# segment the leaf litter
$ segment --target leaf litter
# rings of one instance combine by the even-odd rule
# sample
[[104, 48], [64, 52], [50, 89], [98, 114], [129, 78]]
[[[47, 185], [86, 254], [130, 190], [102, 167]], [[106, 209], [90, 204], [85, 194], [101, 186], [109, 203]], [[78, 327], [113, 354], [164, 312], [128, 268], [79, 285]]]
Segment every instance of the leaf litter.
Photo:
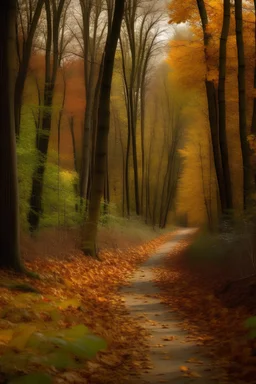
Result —
[[[161, 291], [160, 296], [163, 302], [171, 307], [171, 311], [178, 314], [181, 321], [181, 328], [189, 332], [186, 340], [195, 342], [199, 347], [203, 347], [203, 352], [219, 368], [220, 374], [211, 378], [221, 382], [242, 383], [255, 383], [256, 373], [256, 342], [248, 339], [248, 332], [244, 325], [247, 318], [255, 314], [255, 307], [253, 313], [250, 309], [250, 306], [246, 307], [245, 299], [242, 305], [234, 306], [230, 305], [229, 308], [215, 293], [216, 281], [210, 279], [205, 275], [191, 267], [186, 256], [188, 247], [192, 240], [188, 239], [181, 241], [166, 259], [164, 268], [155, 268], [156, 282]], [[191, 371], [187, 366], [183, 366], [179, 368], [185, 377], [195, 378], [199, 377], [197, 372]], [[193, 356], [186, 362], [197, 365], [201, 364], [200, 360]], [[230, 297], [230, 302], [238, 301], [235, 297]]]
[[[7, 346], [22, 351], [32, 336], [38, 332], [46, 333], [53, 329], [61, 330], [83, 325], [106, 341], [108, 348], [104, 351], [100, 351], [94, 359], [78, 367], [57, 369], [51, 366], [43, 369], [47, 381], [51, 375], [54, 383], [117, 384], [128, 382], [130, 377], [152, 368], [148, 360], [147, 354], [148, 346], [147, 342], [148, 334], [129, 314], [122, 299], [118, 293], [119, 289], [131, 275], [139, 264], [143, 262], [163, 243], [169, 238], [171, 234], [160, 237], [143, 245], [124, 250], [102, 250], [100, 254], [101, 262], [86, 257], [79, 251], [74, 252], [66, 259], [59, 259], [49, 256], [44, 258], [38, 257], [25, 263], [27, 267], [40, 275], [41, 279], [37, 280], [27, 277], [21, 277], [12, 273], [4, 271], [0, 272], [0, 280], [14, 280], [23, 283], [30, 284], [38, 290], [41, 294], [29, 293], [19, 293], [0, 286], [0, 304], [2, 309], [0, 315], [0, 359], [6, 352]], [[27, 374], [35, 375], [43, 368], [38, 365], [35, 358], [35, 363], [26, 361], [20, 366], [11, 366], [11, 372], [20, 375]], [[5, 382], [6, 375], [0, 376], [0, 382]], [[19, 379], [13, 380], [18, 383]]]

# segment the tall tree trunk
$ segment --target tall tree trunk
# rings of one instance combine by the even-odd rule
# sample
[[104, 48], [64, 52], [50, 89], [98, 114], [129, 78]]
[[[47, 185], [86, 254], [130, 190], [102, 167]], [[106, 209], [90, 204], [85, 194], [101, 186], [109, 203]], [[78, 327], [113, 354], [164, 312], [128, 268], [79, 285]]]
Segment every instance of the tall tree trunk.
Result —
[[[24, 91], [25, 83], [27, 76], [31, 54], [33, 42], [34, 37], [41, 13], [44, 2], [44, 0], [38, 0], [32, 19], [33, 20], [27, 20], [28, 26], [28, 35], [23, 37], [22, 49], [22, 53], [18, 54], [19, 58], [19, 67], [16, 79], [15, 86], [14, 102], [15, 120], [15, 130], [18, 138], [20, 134], [20, 125], [21, 115], [22, 99]], [[20, 37], [16, 36], [16, 40]], [[32, 12], [32, 9], [29, 10]], [[32, 5], [29, 6], [32, 7]]]
[[[30, 198], [30, 208], [28, 214], [28, 220], [30, 232], [36, 231], [39, 227], [40, 217], [42, 213], [42, 201], [44, 177], [46, 167], [49, 141], [50, 137], [52, 118], [52, 106], [56, 80], [59, 63], [59, 26], [65, 0], [60, 0], [57, 9], [54, 2], [51, 10], [51, 0], [45, 0], [46, 15], [47, 23], [47, 36], [45, 58], [45, 74], [44, 97], [44, 103], [42, 115], [41, 130], [37, 141], [38, 159], [38, 163], [35, 168], [32, 178], [32, 188]], [[53, 56], [51, 59], [51, 51], [53, 47]]]
[[[135, 207], [137, 216], [138, 215], [140, 215], [140, 205], [139, 184], [138, 163], [137, 148], [136, 125], [137, 116], [135, 116], [133, 102], [130, 101], [131, 105], [131, 133], [132, 153], [133, 163], [134, 179]], [[131, 92], [130, 91], [131, 95], [131, 100], [133, 100], [133, 93]]]
[[131, 139], [130, 124], [129, 122], [130, 118], [130, 114], [129, 111], [127, 115], [128, 119], [128, 123], [127, 142], [126, 152], [125, 163], [125, 179], [126, 199], [126, 207], [128, 218], [130, 215], [130, 190], [129, 171], [129, 163], [130, 157]]
[[[71, 116], [69, 119], [69, 125], [72, 143], [73, 152], [74, 164], [74, 169], [78, 177], [78, 164], [77, 153], [75, 136], [74, 127], [74, 116]], [[79, 196], [79, 191], [78, 184], [77, 180], [75, 180], [73, 186], [74, 184], [74, 192], [77, 199]], [[78, 212], [78, 204], [76, 201], [75, 207], [75, 211]]]
[[[254, 0], [254, 43], [255, 47], [254, 52], [254, 93], [256, 90], [256, 0]], [[251, 133], [254, 135], [256, 135], [256, 96], [254, 96], [253, 101], [253, 112], [251, 126]]]
[[130, 152], [131, 142], [130, 113], [128, 96], [129, 94], [129, 89], [127, 77], [126, 72], [125, 59], [124, 61], [125, 53], [125, 47], [124, 47], [122, 42], [122, 38], [120, 38], [120, 46], [123, 58], [122, 61], [123, 83], [125, 99], [125, 103], [127, 114], [127, 123], [128, 127], [127, 138], [127, 142], [124, 167], [125, 167], [124, 179], [125, 189], [126, 209], [128, 218], [130, 215], [130, 194], [129, 173], [129, 166]]
[[157, 208], [159, 201], [159, 192], [160, 180], [160, 176], [162, 168], [162, 165], [163, 163], [165, 143], [163, 143], [163, 145], [160, 156], [158, 165], [156, 178], [154, 192], [153, 198], [152, 217], [152, 222], [153, 228], [154, 228], [157, 222]]
[[239, 102], [239, 124], [241, 147], [242, 154], [243, 174], [243, 201], [244, 209], [248, 208], [248, 204], [250, 199], [251, 189], [251, 185], [252, 181], [251, 176], [250, 162], [249, 158], [250, 154], [249, 146], [247, 138], [247, 132], [246, 109], [246, 98], [245, 75], [245, 60], [244, 51], [243, 28], [242, 4], [242, 0], [235, 0], [235, 9], [236, 31], [237, 52], [238, 60], [238, 80]]
[[141, 215], [143, 215], [144, 211], [144, 205], [145, 177], [145, 114], [145, 79], [143, 79], [141, 87], [141, 163], [142, 169], [141, 178], [141, 199], [140, 203], [141, 211]]
[[110, 194], [109, 181], [109, 177], [108, 160], [108, 155], [106, 161], [107, 162], [106, 167], [105, 179], [104, 188], [104, 215], [107, 215], [109, 212]]
[[223, 173], [225, 186], [226, 196], [226, 205], [227, 210], [232, 210], [233, 206], [232, 189], [230, 172], [229, 159], [227, 139], [226, 128], [226, 103], [225, 94], [226, 72], [227, 45], [230, 23], [230, 0], [224, 0], [223, 7], [223, 22], [221, 35], [220, 42], [219, 65], [219, 79], [218, 90], [219, 122], [219, 136], [220, 148], [222, 163]]
[[96, 148], [95, 169], [92, 182], [92, 195], [89, 203], [88, 218], [83, 229], [83, 243], [82, 248], [84, 253], [95, 257], [97, 256], [96, 245], [97, 231], [100, 214], [101, 199], [103, 195], [106, 169], [106, 163], [108, 143], [108, 137], [110, 121], [110, 98], [115, 56], [118, 39], [120, 35], [121, 26], [124, 12], [125, 0], [116, 0], [112, 25], [111, 30], [110, 27], [106, 43], [104, 55], [104, 63], [100, 98], [98, 116], [98, 126]]
[[211, 36], [208, 31], [208, 18], [204, 0], [197, 0], [197, 4], [201, 21], [203, 31], [204, 49], [205, 60], [206, 70], [206, 76], [205, 83], [209, 118], [209, 122], [212, 141], [212, 147], [217, 180], [218, 186], [221, 205], [221, 209], [222, 213], [225, 213], [227, 208], [227, 202], [226, 191], [223, 172], [220, 149], [219, 140], [218, 112], [217, 97], [215, 86], [213, 81], [208, 79], [209, 71], [209, 63], [208, 65], [209, 55], [208, 50], [211, 39]]
[[91, 194], [91, 185], [92, 179], [94, 172], [95, 161], [96, 143], [97, 134], [98, 120], [98, 112], [100, 96], [101, 85], [102, 81], [103, 69], [103, 56], [101, 62], [101, 63], [95, 91], [94, 96], [92, 123], [91, 147], [90, 160], [90, 183], [88, 183], [88, 192], [87, 196], [89, 201]]
[[91, 138], [92, 126], [93, 106], [92, 85], [90, 83], [90, 91], [87, 91], [86, 105], [86, 109], [84, 119], [84, 130], [83, 134], [82, 153], [81, 169], [80, 182], [80, 196], [82, 199], [86, 199], [88, 190], [89, 177], [90, 169], [91, 164], [90, 163], [91, 158], [90, 157], [90, 148]]
[[86, 199], [87, 195], [88, 185], [89, 180], [90, 158], [90, 136], [91, 132], [92, 112], [93, 97], [92, 82], [92, 76], [90, 76], [90, 69], [94, 67], [94, 63], [89, 64], [90, 28], [90, 21], [92, 9], [92, 0], [84, 1], [85, 0], [80, 0], [80, 5], [82, 13], [83, 25], [83, 39], [84, 61], [84, 73], [85, 91], [86, 105], [84, 117], [84, 126], [82, 146], [82, 155], [80, 171], [80, 195], [81, 199]]
[[57, 141], [58, 169], [58, 224], [60, 227], [60, 211], [59, 213], [60, 208], [60, 204], [61, 184], [60, 169], [61, 157], [61, 126], [63, 117], [63, 113], [65, 104], [66, 96], [66, 81], [65, 72], [62, 72], [63, 80], [63, 91], [61, 108], [59, 112], [58, 120], [57, 125]]
[[16, 73], [15, 50], [16, 50], [15, 39], [16, 0], [9, 0], [8, 2], [4, 1], [0, 2], [0, 181], [1, 179], [0, 188], [0, 248], [1, 252], [0, 261], [0, 268], [10, 268], [21, 272], [23, 268], [20, 259], [19, 224], [18, 190], [16, 153], [15, 132], [14, 109], [14, 85]]
[[101, 66], [98, 72], [98, 63], [96, 63], [97, 55], [102, 37], [104, 36], [103, 29], [98, 38], [98, 29], [100, 20], [100, 16], [103, 9], [103, 1], [84, 0], [80, 0], [80, 5], [82, 13], [83, 27], [83, 42], [84, 64], [84, 73], [85, 91], [86, 105], [84, 119], [84, 126], [82, 148], [82, 156], [80, 174], [80, 194], [81, 200], [90, 198], [90, 190], [92, 170], [93, 166], [92, 161], [92, 140], [94, 125], [94, 119], [95, 111], [97, 114], [97, 94], [96, 94], [98, 85], [95, 86], [96, 81], [96, 74], [98, 77], [98, 82], [100, 85], [101, 75]]

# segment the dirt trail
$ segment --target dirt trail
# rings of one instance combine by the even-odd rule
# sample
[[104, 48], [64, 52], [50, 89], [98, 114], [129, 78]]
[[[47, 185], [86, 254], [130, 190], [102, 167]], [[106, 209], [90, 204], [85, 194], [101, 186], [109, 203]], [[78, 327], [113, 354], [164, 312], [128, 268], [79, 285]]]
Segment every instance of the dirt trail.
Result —
[[[134, 380], [133, 383], [162, 383], [181, 384], [186, 383], [203, 384], [222, 383], [214, 378], [215, 374], [211, 362], [202, 356], [202, 349], [192, 342], [187, 340], [188, 334], [182, 328], [176, 314], [160, 301], [156, 296], [160, 291], [154, 284], [154, 274], [152, 269], [163, 265], [164, 259], [181, 240], [192, 233], [193, 229], [185, 230], [180, 230], [174, 238], [160, 247], [156, 253], [150, 257], [148, 261], [137, 271], [131, 280], [131, 286], [126, 287], [122, 290], [122, 294], [126, 302], [127, 307], [133, 316], [139, 318], [140, 323], [144, 328], [150, 332], [150, 358], [153, 368], [148, 371], [143, 373], [141, 377], [138, 381]], [[184, 372], [181, 371], [181, 367], [184, 367]], [[189, 376], [184, 378], [184, 374]], [[190, 359], [194, 361], [189, 363]], [[188, 372], [185, 371], [189, 368]]]

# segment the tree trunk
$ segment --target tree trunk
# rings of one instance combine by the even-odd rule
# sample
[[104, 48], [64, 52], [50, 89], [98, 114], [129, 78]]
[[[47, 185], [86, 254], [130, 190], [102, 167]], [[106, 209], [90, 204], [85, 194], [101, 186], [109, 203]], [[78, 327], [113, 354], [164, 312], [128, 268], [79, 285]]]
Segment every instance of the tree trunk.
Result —
[[19, 223], [18, 189], [15, 132], [14, 109], [14, 85], [16, 73], [15, 50], [16, 50], [15, 37], [16, 5], [16, 0], [10, 0], [7, 2], [4, 1], [0, 2], [0, 181], [1, 179], [0, 188], [0, 251], [1, 249], [0, 264], [0, 268], [10, 268], [19, 271], [23, 270], [20, 258]]
[[227, 203], [225, 185], [221, 157], [219, 141], [219, 130], [217, 118], [218, 113], [217, 104], [217, 96], [215, 87], [213, 82], [206, 80], [205, 82], [207, 97], [209, 118], [210, 126], [211, 142], [213, 153], [214, 162], [217, 180], [218, 190], [219, 188], [220, 203], [221, 213], [224, 214], [227, 209]]
[[106, 166], [105, 180], [104, 187], [104, 215], [110, 214], [109, 213], [109, 209], [110, 197], [109, 180], [109, 176], [108, 161], [108, 157], [106, 160], [107, 163]]
[[42, 204], [43, 184], [47, 158], [48, 149], [50, 132], [51, 128], [52, 112], [53, 88], [47, 84], [45, 86], [44, 108], [42, 120], [42, 124], [41, 128], [42, 132], [39, 134], [37, 148], [39, 157], [38, 159], [38, 163], [34, 171], [32, 179], [32, 189], [30, 199], [30, 209], [28, 215], [28, 220], [30, 232], [38, 231], [39, 225], [40, 217], [43, 211]]
[[[254, 42], [255, 46], [254, 57], [255, 57], [254, 62], [254, 93], [256, 90], [256, 0], [254, 0]], [[251, 134], [256, 135], [256, 96], [254, 96], [253, 101], [253, 110], [251, 126]]]
[[144, 211], [144, 192], [145, 184], [144, 186], [145, 180], [145, 115], [146, 117], [145, 110], [145, 79], [142, 80], [141, 89], [141, 163], [142, 169], [141, 178], [141, 199], [140, 203], [141, 211], [141, 215], [143, 215]]
[[250, 200], [252, 178], [251, 177], [250, 161], [249, 160], [250, 152], [247, 137], [246, 105], [245, 72], [245, 61], [244, 50], [243, 29], [242, 6], [242, 0], [235, 0], [235, 9], [236, 31], [237, 52], [238, 58], [238, 80], [239, 102], [239, 124], [241, 147], [242, 154], [243, 174], [243, 201], [244, 209], [248, 208], [249, 198]]
[[228, 146], [227, 142], [226, 125], [226, 103], [225, 94], [226, 72], [227, 41], [229, 32], [230, 22], [230, 0], [224, 0], [223, 7], [223, 23], [220, 41], [219, 68], [218, 100], [219, 112], [219, 136], [220, 148], [222, 163], [224, 181], [225, 185], [226, 197], [226, 207], [228, 211], [233, 209], [232, 189], [229, 163]]
[[[21, 114], [22, 100], [25, 84], [26, 79], [28, 71], [32, 48], [33, 41], [36, 30], [41, 13], [44, 2], [44, 0], [38, 0], [36, 7], [31, 23], [32, 24], [28, 26], [29, 28], [28, 34], [25, 40], [25, 36], [24, 38], [22, 46], [22, 56], [19, 55], [20, 60], [18, 73], [16, 78], [14, 100], [15, 122], [15, 131], [18, 138], [20, 134], [20, 126]], [[18, 36], [15, 37], [18, 39]]]
[[108, 137], [110, 121], [110, 100], [112, 80], [117, 43], [120, 33], [124, 10], [125, 0], [116, 0], [112, 26], [109, 31], [105, 48], [103, 73], [98, 114], [98, 124], [96, 148], [95, 168], [92, 183], [92, 195], [89, 204], [88, 219], [83, 228], [83, 243], [82, 248], [85, 254], [95, 257], [97, 256], [96, 245], [97, 231], [100, 212], [101, 201], [104, 191], [104, 187], [106, 168], [106, 163], [108, 143]]
[[86, 199], [88, 190], [89, 175], [90, 167], [90, 151], [91, 133], [92, 129], [91, 128], [92, 124], [93, 100], [92, 96], [91, 92], [87, 91], [87, 92], [85, 117], [83, 138], [82, 151], [81, 171], [80, 180], [80, 195], [81, 199]]
[[[74, 169], [78, 176], [78, 166], [77, 153], [75, 136], [74, 129], [74, 116], [71, 116], [69, 119], [69, 125], [71, 136], [73, 152], [74, 164]], [[74, 182], [74, 189], [75, 197], [78, 198], [79, 196], [79, 192], [78, 183], [76, 179]], [[78, 212], [78, 204], [76, 201], [75, 207], [75, 211]]]
[[[140, 216], [140, 206], [139, 185], [138, 164], [137, 148], [136, 127], [137, 123], [136, 125], [137, 116], [135, 116], [134, 107], [133, 109], [133, 105], [131, 102], [131, 123], [132, 121], [131, 128], [131, 134], [132, 152], [134, 176], [134, 186], [135, 200], [135, 204], [136, 214]], [[131, 99], [133, 99], [133, 94], [131, 91]]]
[[[51, 4], [50, 0], [45, 0], [46, 15], [47, 23], [47, 36], [45, 58], [45, 74], [44, 97], [44, 103], [42, 115], [41, 130], [37, 140], [38, 162], [33, 173], [32, 180], [32, 188], [30, 198], [30, 208], [28, 214], [28, 220], [30, 232], [38, 231], [40, 218], [42, 212], [42, 201], [44, 177], [46, 167], [49, 141], [50, 137], [52, 118], [52, 106], [56, 80], [59, 63], [59, 28], [61, 16], [63, 9], [65, 0], [60, 0], [57, 8], [53, 7], [51, 10]], [[51, 52], [53, 48], [53, 56], [51, 59]]]
[[160, 176], [162, 168], [163, 161], [164, 155], [164, 151], [165, 143], [163, 143], [163, 145], [160, 156], [158, 165], [156, 178], [154, 192], [153, 198], [152, 217], [152, 222], [153, 228], [154, 228], [157, 222], [157, 208], [159, 201], [159, 194]]
[[212, 147], [217, 180], [219, 192], [221, 207], [221, 213], [224, 214], [227, 208], [227, 201], [225, 184], [223, 172], [221, 156], [219, 138], [218, 113], [217, 96], [215, 86], [213, 81], [208, 79], [209, 69], [208, 60], [209, 56], [208, 49], [211, 38], [211, 36], [207, 30], [208, 26], [208, 19], [207, 12], [205, 6], [204, 0], [197, 0], [197, 4], [201, 21], [203, 32], [204, 46], [204, 50], [206, 70], [206, 76], [205, 83], [209, 117], [209, 121], [212, 143]]
[[129, 173], [129, 166], [131, 139], [130, 126], [129, 121], [130, 115], [128, 112], [128, 124], [127, 143], [126, 153], [125, 162], [125, 181], [126, 199], [126, 207], [128, 218], [130, 215], [130, 192]]

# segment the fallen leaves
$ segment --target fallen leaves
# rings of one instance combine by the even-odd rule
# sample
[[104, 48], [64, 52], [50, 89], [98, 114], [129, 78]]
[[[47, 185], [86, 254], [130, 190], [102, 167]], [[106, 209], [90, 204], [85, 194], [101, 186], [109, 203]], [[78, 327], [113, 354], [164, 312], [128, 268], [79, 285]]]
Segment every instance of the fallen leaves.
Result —
[[[215, 282], [210, 281], [201, 271], [197, 271], [195, 267], [191, 268], [186, 257], [186, 250], [191, 240], [183, 240], [178, 244], [176, 248], [166, 259], [165, 267], [155, 269], [156, 275], [156, 284], [161, 290], [161, 298], [164, 303], [170, 306], [173, 312], [178, 313], [182, 322], [182, 328], [188, 332], [187, 341], [204, 347], [203, 352], [207, 349], [207, 355], [215, 365], [219, 368], [220, 373], [216, 378], [212, 372], [212, 378], [224, 383], [229, 379], [232, 383], [239, 382], [255, 383], [256, 371], [256, 357], [252, 355], [256, 342], [253, 346], [248, 340], [244, 326], [244, 322], [251, 315], [244, 306], [233, 308], [227, 308], [219, 298], [215, 296], [214, 291]], [[181, 366], [180, 370], [185, 377], [196, 378], [199, 374], [194, 370], [190, 369], [186, 366]], [[194, 357], [187, 360], [187, 364], [202, 365], [201, 361]], [[208, 368], [204, 369], [211, 372], [212, 368]], [[162, 328], [166, 328], [163, 324]]]
[[[61, 372], [55, 369], [47, 368], [47, 373], [54, 377], [55, 382], [59, 384], [70, 383], [118, 384], [129, 380], [129, 376], [152, 368], [148, 361], [147, 354], [147, 332], [128, 314], [118, 290], [125, 282], [140, 263], [146, 260], [167, 237], [167, 235], [141, 246], [124, 251], [118, 250], [102, 250], [100, 256], [101, 262], [86, 257], [77, 250], [66, 260], [57, 259], [49, 256], [39, 257], [27, 263], [28, 268], [40, 274], [41, 280], [33, 280], [27, 277], [20, 278], [16, 276], [20, 283], [28, 283], [32, 285], [42, 293], [41, 295], [23, 294], [8, 290], [4, 287], [0, 287], [0, 302], [1, 308], [8, 309], [0, 313], [0, 356], [3, 352], [5, 344], [15, 337], [15, 346], [22, 347], [32, 333], [37, 329], [46, 329], [53, 324], [58, 329], [73, 327], [79, 324], [84, 324], [97, 335], [102, 336], [108, 343], [108, 351], [99, 352], [95, 360], [91, 361], [76, 371], [68, 370]], [[10, 274], [1, 271], [0, 278], [14, 278]], [[26, 331], [20, 333], [19, 324], [26, 322]]]

